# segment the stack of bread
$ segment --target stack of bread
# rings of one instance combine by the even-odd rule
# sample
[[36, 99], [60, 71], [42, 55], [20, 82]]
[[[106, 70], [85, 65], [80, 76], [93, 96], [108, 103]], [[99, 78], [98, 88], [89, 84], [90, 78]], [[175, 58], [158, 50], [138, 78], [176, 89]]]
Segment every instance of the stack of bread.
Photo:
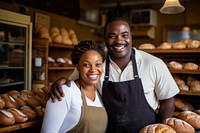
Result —
[[46, 38], [50, 41], [49, 42], [61, 43], [69, 45], [74, 45], [78, 44], [78, 41], [77, 36], [74, 30], [70, 28], [68, 32], [65, 28], [51, 27], [50, 29], [39, 23], [37, 23], [35, 27], [35, 36], [42, 38]]
[[25, 122], [29, 120], [34, 120], [38, 118], [38, 119], [43, 117], [44, 113], [44, 109], [47, 101], [49, 91], [48, 93], [48, 91], [47, 87], [45, 87], [41, 88], [35, 89], [31, 91], [27, 90], [17, 91], [18, 90], [13, 90], [3, 94], [0, 94], [0, 125], [6, 126], [7, 125], [12, 125], [16, 123], [21, 123]]
[[184, 70], [198, 70], [199, 69], [199, 65], [195, 63], [192, 62], [182, 63], [175, 61], [169, 61], [171, 62], [167, 63], [167, 65], [170, 69], [179, 70], [183, 69]]
[[173, 77], [178, 86], [180, 90], [187, 91], [200, 91], [200, 82], [196, 77], [192, 76], [181, 77], [177, 75], [173, 75]]
[[78, 40], [76, 35], [73, 29], [69, 29], [68, 31], [64, 28], [59, 29], [58, 27], [52, 27], [50, 30], [50, 36], [52, 40], [52, 42], [59, 43], [61, 43], [69, 45], [74, 45], [78, 44]]
[[200, 48], [200, 42], [199, 40], [185, 39], [179, 42], [172, 43], [166, 42], [161, 43], [158, 47], [157, 45], [157, 49], [187, 49], [185, 48], [191, 49], [195, 49]]
[[173, 117], [171, 118], [167, 118], [161, 123], [152, 124], [148, 125], [141, 129], [142, 130], [138, 133], [195, 133], [195, 131], [199, 131], [200, 127], [200, 115], [197, 114], [197, 113], [190, 111], [181, 111], [177, 117], [178, 118]]
[[63, 58], [61, 57], [55, 59], [51, 57], [48, 57], [48, 63], [49, 65], [47, 66], [56, 67], [61, 67], [68, 66], [72, 65], [72, 63], [71, 59], [64, 57]]

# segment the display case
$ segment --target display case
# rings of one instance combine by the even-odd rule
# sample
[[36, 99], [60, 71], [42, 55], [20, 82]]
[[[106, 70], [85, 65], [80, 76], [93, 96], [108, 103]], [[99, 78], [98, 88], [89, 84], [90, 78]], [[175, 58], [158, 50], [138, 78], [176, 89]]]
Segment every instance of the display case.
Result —
[[31, 57], [32, 41], [31, 36], [32, 38], [32, 24], [30, 20], [30, 16], [25, 15], [13, 12], [0, 9], [0, 93], [4, 93], [11, 90], [21, 90], [26, 89], [31, 90]]

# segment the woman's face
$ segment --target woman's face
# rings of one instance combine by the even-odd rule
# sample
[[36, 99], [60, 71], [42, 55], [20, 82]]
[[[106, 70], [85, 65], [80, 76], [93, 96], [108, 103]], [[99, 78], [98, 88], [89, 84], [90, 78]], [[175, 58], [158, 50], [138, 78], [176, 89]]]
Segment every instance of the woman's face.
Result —
[[82, 84], [85, 83], [83, 84], [91, 85], [95, 85], [99, 80], [102, 74], [103, 70], [102, 63], [103, 65], [103, 60], [101, 56], [97, 51], [93, 50], [88, 50], [90, 51], [86, 51], [81, 57], [79, 61], [79, 63], [77, 67], [77, 68], [79, 72], [79, 79], [81, 80]]

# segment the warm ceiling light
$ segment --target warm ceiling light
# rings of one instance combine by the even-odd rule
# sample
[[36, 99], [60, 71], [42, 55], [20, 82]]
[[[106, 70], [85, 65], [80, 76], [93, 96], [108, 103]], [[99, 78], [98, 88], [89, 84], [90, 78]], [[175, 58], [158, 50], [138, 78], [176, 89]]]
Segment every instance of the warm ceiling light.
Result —
[[161, 13], [168, 14], [177, 14], [182, 12], [186, 9], [179, 3], [179, 0], [166, 0], [163, 6], [160, 10]]

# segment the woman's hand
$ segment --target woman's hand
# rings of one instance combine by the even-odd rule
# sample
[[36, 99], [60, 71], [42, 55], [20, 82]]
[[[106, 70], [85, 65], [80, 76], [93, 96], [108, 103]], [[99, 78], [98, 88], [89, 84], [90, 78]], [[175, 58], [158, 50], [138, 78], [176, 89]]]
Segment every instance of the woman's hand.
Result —
[[66, 85], [65, 84], [69, 87], [71, 86], [71, 83], [69, 79], [64, 77], [63, 77], [59, 79], [53, 83], [51, 87], [50, 94], [49, 94], [53, 102], [57, 101], [56, 100], [56, 97], [60, 102], [62, 99], [63, 96], [64, 98], [64, 94], [62, 89], [62, 85]]

